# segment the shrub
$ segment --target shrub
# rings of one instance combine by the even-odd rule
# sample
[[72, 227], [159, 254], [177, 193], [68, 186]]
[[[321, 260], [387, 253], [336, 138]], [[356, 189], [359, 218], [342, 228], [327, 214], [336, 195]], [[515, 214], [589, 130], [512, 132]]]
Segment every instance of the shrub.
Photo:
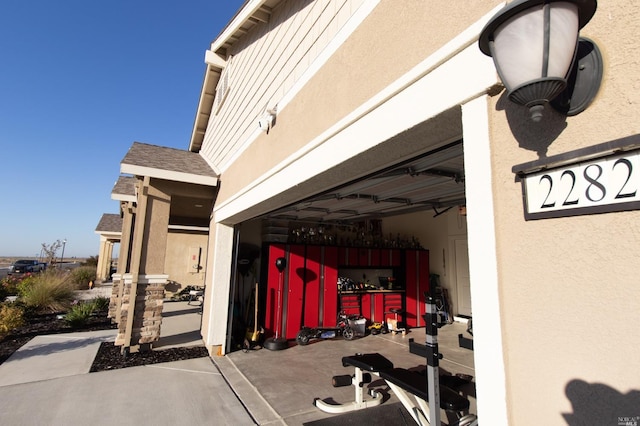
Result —
[[26, 307], [33, 308], [38, 311], [47, 311], [58, 312], [65, 309], [69, 304], [73, 296], [73, 287], [70, 281], [68, 274], [58, 271], [52, 269], [30, 277], [19, 284], [19, 299]]
[[17, 277], [13, 276], [8, 276], [0, 279], [0, 303], [8, 296], [14, 296], [18, 294], [18, 284], [20, 283], [21, 279]]
[[69, 310], [65, 316], [65, 321], [72, 327], [78, 327], [86, 324], [90, 316], [94, 313], [95, 309], [95, 303], [91, 301], [81, 302], [72, 306]]
[[87, 289], [90, 281], [96, 281], [96, 268], [89, 266], [82, 266], [72, 270], [70, 273], [71, 276], [70, 281], [74, 284], [76, 289]]
[[17, 291], [18, 295], [22, 296], [33, 284], [35, 281], [34, 275], [29, 273], [28, 273], [23, 276], [23, 277], [18, 279], [16, 286]]
[[24, 314], [23, 310], [19, 307], [13, 304], [9, 303], [0, 303], [0, 339], [4, 338], [10, 332], [14, 329], [19, 327], [24, 324]]
[[93, 303], [96, 312], [107, 311], [109, 307], [110, 302], [110, 298], [100, 296], [90, 300], [92, 301], [89, 302]]

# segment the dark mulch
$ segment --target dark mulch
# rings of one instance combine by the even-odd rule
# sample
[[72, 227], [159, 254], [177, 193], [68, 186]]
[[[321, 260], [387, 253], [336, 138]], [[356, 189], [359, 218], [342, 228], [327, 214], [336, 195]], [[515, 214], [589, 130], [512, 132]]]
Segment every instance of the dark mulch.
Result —
[[[57, 318], [58, 314], [29, 315], [25, 325], [14, 330], [0, 341], [0, 364], [7, 360], [13, 353], [37, 335], [57, 334], [64, 333], [114, 329], [118, 328], [106, 317], [107, 313], [103, 312], [91, 317], [84, 326], [71, 328], [64, 320]], [[120, 347], [114, 346], [113, 342], [106, 342], [101, 344], [90, 371], [95, 372], [137, 366], [196, 358], [209, 356], [207, 350], [203, 347], [174, 348], [128, 354], [125, 358], [121, 353]]]
[[121, 347], [115, 346], [113, 342], [103, 342], [100, 347], [89, 372], [104, 371], [136, 366], [150, 365], [151, 364], [176, 361], [209, 356], [207, 349], [204, 346], [169, 348], [170, 349], [143, 351], [126, 355], [121, 354]]

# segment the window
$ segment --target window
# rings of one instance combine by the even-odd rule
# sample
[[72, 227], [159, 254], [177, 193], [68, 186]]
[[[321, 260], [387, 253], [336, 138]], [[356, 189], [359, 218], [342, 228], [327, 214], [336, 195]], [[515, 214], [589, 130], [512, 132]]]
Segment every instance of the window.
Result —
[[230, 78], [230, 74], [231, 62], [232, 57], [230, 57], [225, 68], [222, 70], [220, 78], [217, 85], [213, 108], [215, 114], [218, 113], [226, 98], [229, 92], [230, 88], [229, 82]]

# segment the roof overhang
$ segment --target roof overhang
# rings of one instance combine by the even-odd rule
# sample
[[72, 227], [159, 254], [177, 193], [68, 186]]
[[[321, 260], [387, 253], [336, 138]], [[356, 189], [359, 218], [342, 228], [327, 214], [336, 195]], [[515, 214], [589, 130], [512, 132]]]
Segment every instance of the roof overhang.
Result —
[[226, 65], [229, 51], [232, 46], [255, 25], [268, 22], [273, 8], [282, 0], [247, 0], [223, 30], [211, 44], [210, 49], [205, 52], [205, 58], [206, 68], [189, 146], [189, 151], [198, 152], [201, 148], [212, 110], [216, 88], [222, 72]]
[[218, 182], [218, 178], [214, 177], [175, 171], [156, 168], [130, 164], [121, 163], [120, 172], [124, 174], [129, 174], [137, 176], [147, 176], [154, 178], [186, 183], [199, 184], [209, 186], [216, 186]]
[[[200, 154], [184, 150], [147, 144], [138, 142], [134, 142], [120, 164], [120, 173], [125, 174], [153, 178], [177, 182], [210, 186], [218, 186], [218, 175]], [[121, 191], [130, 194], [130, 190]]]
[[135, 178], [132, 176], [119, 176], [112, 190], [111, 194], [111, 198], [114, 200], [124, 202], [136, 202], [137, 200], [135, 189]]
[[122, 226], [123, 220], [119, 214], [110, 214], [106, 213], [102, 215], [102, 216], [94, 232], [99, 235], [103, 238], [109, 240], [115, 240], [119, 241], [121, 239], [122, 231]]

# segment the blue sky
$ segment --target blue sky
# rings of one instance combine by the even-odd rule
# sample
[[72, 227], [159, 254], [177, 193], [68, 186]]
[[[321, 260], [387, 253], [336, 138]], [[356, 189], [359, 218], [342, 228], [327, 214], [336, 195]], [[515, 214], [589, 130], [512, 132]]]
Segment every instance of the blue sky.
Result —
[[119, 164], [134, 141], [184, 149], [188, 146], [205, 68], [204, 52], [245, 1], [241, 0], [121, 0], [99, 1], [75, 0], [3, 0], [0, 4], [0, 150], [2, 161], [0, 168], [0, 256], [33, 256], [40, 253], [41, 245], [66, 239], [65, 258], [95, 256], [99, 250], [99, 237], [94, 231], [103, 213], [118, 213], [118, 203], [109, 197], [119, 174]]

